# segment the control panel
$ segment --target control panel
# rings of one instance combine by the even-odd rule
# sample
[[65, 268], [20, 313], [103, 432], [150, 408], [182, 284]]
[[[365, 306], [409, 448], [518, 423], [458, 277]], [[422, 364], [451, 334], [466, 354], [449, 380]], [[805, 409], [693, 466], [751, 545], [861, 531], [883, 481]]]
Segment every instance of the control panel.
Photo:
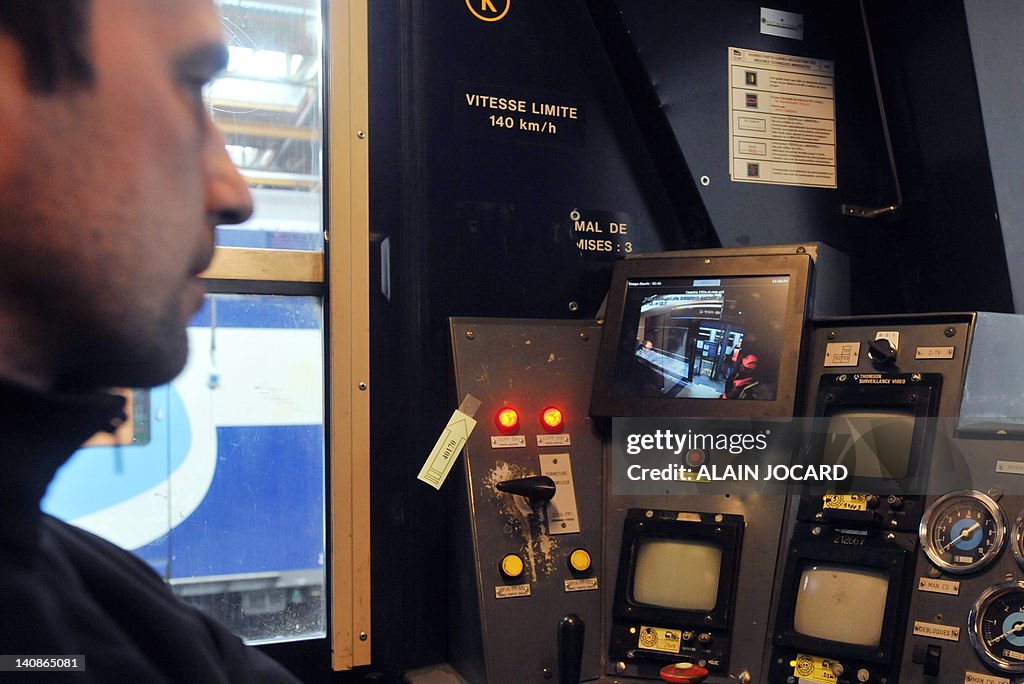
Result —
[[587, 415], [600, 331], [595, 325], [570, 321], [452, 319], [453, 360], [459, 401], [479, 401], [473, 430], [452, 477], [461, 476], [455, 515], [452, 623], [453, 663], [467, 681], [495, 683], [596, 680], [600, 671], [601, 593], [606, 580], [601, 574], [603, 502], [602, 444]]
[[1012, 684], [1024, 678], [1024, 559], [1019, 541], [1024, 507], [1024, 455], [1020, 440], [1024, 410], [1015, 409], [1021, 395], [1015, 384], [1024, 368], [1007, 350], [1024, 334], [1021, 317], [995, 314], [934, 315], [823, 320], [814, 323], [801, 385], [807, 437], [801, 457], [850, 469], [850, 478], [829, 490], [794, 489], [776, 573], [770, 647], [765, 665], [769, 682], [895, 682]]

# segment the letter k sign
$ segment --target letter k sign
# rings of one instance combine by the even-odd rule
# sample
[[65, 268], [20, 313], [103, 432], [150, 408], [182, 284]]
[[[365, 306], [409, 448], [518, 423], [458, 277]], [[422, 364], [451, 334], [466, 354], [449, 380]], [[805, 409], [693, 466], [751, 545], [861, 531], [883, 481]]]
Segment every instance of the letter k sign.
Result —
[[511, 0], [465, 0], [467, 8], [477, 19], [487, 22], [495, 22], [501, 20], [508, 12], [510, 6]]

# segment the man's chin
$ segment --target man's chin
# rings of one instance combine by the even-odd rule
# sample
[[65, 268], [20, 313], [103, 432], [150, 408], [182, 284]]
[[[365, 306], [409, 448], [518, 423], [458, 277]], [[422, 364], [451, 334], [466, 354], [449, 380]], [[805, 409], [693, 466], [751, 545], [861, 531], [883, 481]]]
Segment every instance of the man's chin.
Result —
[[[118, 352], [115, 344], [106, 348], [110, 351], [101, 356], [94, 353], [84, 353], [77, 363], [75, 371], [58, 381], [58, 385], [71, 389], [85, 390], [110, 387], [145, 388], [165, 384], [177, 377], [185, 366], [188, 356], [187, 336], [183, 330], [172, 339], [163, 339], [159, 345], [133, 345]], [[88, 357], [89, 363], [81, 362]]]

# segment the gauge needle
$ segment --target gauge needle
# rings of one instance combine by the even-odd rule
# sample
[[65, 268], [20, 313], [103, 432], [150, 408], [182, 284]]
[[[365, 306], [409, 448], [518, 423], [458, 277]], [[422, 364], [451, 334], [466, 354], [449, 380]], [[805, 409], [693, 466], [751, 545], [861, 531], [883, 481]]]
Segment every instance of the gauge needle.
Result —
[[946, 551], [954, 544], [959, 541], [969, 538], [976, 529], [980, 528], [980, 523], [976, 521], [972, 525], [964, 529], [946, 545], [942, 547], [940, 553], [944, 553]]
[[1011, 629], [998, 636], [991, 641], [990, 644], [995, 644], [1000, 640], [1008, 637], [1008, 636], [1017, 634], [1024, 631], [1024, 622], [1017, 622]]

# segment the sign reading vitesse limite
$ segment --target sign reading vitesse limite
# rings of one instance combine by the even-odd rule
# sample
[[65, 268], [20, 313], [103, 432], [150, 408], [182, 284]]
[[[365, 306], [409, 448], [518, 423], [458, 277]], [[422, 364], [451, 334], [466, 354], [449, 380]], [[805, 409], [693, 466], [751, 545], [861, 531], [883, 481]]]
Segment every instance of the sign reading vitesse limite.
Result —
[[455, 122], [457, 132], [462, 135], [515, 142], [583, 148], [585, 141], [585, 121], [583, 104], [574, 98], [562, 94], [533, 92], [511, 87], [457, 82], [455, 90]]

